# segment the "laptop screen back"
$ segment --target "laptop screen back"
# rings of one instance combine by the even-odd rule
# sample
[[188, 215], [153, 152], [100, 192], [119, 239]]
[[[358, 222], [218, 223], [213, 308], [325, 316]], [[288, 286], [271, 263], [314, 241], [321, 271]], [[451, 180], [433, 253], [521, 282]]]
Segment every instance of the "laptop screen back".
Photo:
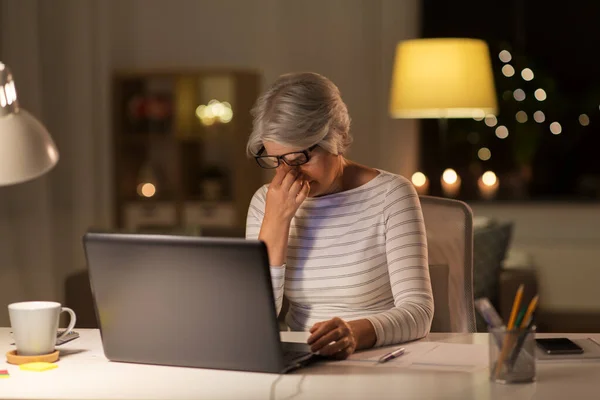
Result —
[[84, 237], [84, 247], [89, 268], [91, 285], [106, 357], [112, 361], [267, 372], [281, 372], [283, 364], [266, 248], [262, 242], [242, 239], [103, 233], [87, 233]]

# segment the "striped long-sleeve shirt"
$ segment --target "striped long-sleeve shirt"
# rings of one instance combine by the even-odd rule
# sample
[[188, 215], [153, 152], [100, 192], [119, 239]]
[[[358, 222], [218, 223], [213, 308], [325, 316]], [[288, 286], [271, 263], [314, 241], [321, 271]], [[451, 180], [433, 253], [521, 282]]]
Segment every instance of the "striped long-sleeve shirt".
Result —
[[[418, 197], [411, 183], [403, 177], [379, 170], [380, 174], [362, 186], [343, 192], [305, 200], [291, 222], [286, 267], [271, 266], [271, 274], [277, 313], [279, 314], [284, 293], [289, 301], [290, 307], [285, 321], [292, 330], [308, 330], [314, 323], [336, 317], [347, 320], [366, 319], [372, 323], [377, 336], [376, 347], [424, 337], [430, 329], [434, 308], [427, 258], [427, 244], [423, 219]], [[268, 185], [264, 185], [253, 195], [247, 217], [246, 238], [257, 239], [263, 219]]]

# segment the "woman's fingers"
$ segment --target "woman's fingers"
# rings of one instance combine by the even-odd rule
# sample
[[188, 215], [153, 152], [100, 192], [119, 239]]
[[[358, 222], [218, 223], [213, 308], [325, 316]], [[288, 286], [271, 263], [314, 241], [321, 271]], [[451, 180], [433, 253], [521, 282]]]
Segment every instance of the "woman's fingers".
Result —
[[337, 353], [346, 349], [351, 345], [351, 341], [349, 337], [345, 336], [338, 340], [323, 347], [319, 352], [320, 355], [327, 356], [337, 355]]
[[315, 329], [307, 340], [307, 344], [311, 345], [329, 332], [335, 329], [337, 325], [336, 321], [332, 320], [327, 320], [329, 321], [324, 321], [320, 323], [318, 327]]
[[283, 180], [280, 186], [282, 191], [285, 193], [289, 192], [291, 187], [297, 179], [298, 177], [298, 171], [294, 169], [290, 169], [287, 173], [283, 179]]
[[[311, 351], [315, 352], [319, 351], [322, 355], [322, 349], [326, 348], [326, 347], [338, 342], [343, 338], [348, 336], [349, 333], [342, 327], [336, 327], [331, 330], [322, 336], [317, 340], [311, 344]], [[345, 347], [349, 344], [347, 342], [345, 345], [340, 347], [337, 351]]]
[[307, 198], [310, 191], [310, 185], [308, 181], [305, 181], [300, 191], [296, 197], [296, 204], [300, 205]]
[[282, 183], [286, 175], [286, 170], [283, 168], [276, 168], [274, 177], [273, 178], [271, 182], [271, 186], [274, 187], [279, 187]]

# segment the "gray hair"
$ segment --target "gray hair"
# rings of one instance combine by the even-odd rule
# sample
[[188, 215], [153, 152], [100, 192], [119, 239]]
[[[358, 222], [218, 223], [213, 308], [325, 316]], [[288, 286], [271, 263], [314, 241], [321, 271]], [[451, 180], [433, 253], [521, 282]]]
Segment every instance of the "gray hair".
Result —
[[347, 108], [341, 97], [340, 92], [336, 85], [327, 78], [316, 73], [305, 72], [286, 74], [279, 77], [264, 94], [260, 96], [251, 112], [253, 116], [253, 130], [247, 143], [246, 153], [250, 157], [255, 156], [267, 140], [281, 145], [304, 149], [317, 144], [327, 151], [333, 154], [344, 154], [352, 143], [352, 138], [350, 134], [350, 119]]

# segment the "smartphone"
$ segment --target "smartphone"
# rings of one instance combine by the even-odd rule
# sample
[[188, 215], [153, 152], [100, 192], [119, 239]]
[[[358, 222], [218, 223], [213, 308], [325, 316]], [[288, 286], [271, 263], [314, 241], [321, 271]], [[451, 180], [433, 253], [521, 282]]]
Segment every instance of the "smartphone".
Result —
[[583, 348], [567, 338], [536, 338], [537, 345], [547, 354], [552, 355], [575, 354], [580, 354], [584, 352]]
[[[69, 332], [69, 334], [64, 337], [60, 339], [58, 339], [58, 335], [59, 336], [65, 331], [58, 331], [57, 333], [57, 337], [56, 346], [60, 346], [61, 345], [69, 342], [76, 339], [80, 336], [78, 332], [74, 331]], [[11, 345], [15, 345], [14, 341]], [[12, 332], [9, 333], [12, 335]]]
[[61, 345], [69, 342], [78, 338], [79, 338], [79, 333], [75, 331], [72, 331], [64, 337], [59, 339], [58, 336], [60, 336], [63, 332], [64, 331], [61, 331], [57, 332], [57, 337], [56, 346], [60, 346]]

